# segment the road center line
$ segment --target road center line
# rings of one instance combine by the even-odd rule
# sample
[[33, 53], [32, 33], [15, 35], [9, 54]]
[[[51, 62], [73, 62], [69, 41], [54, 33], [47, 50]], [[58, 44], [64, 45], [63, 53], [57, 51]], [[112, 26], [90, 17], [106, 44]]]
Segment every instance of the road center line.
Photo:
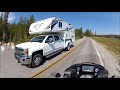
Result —
[[95, 45], [91, 39], [93, 46], [94, 46], [97, 53], [98, 54], [101, 65], [104, 66], [103, 62], [99, 53]]
[[39, 77], [43, 75], [43, 72], [46, 72], [44, 71], [50, 68], [60, 61], [65, 59], [62, 58], [64, 58], [69, 54], [71, 53], [78, 48], [81, 44], [85, 42], [86, 39], [84, 40], [79, 44], [73, 48], [63, 56], [59, 59], [58, 60], [51, 63], [47, 66], [41, 70], [33, 74], [32, 74], [30, 78], [33, 78], [39, 75]]

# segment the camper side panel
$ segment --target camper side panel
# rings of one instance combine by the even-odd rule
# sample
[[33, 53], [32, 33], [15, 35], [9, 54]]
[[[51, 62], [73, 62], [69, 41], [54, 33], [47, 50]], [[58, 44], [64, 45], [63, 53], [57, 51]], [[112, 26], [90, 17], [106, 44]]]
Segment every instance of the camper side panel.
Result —
[[55, 26], [54, 24], [54, 28], [53, 26], [52, 31], [55, 31], [56, 33], [56, 31], [60, 32], [61, 31], [65, 31], [67, 26], [68, 27], [69, 27], [68, 23], [67, 23], [63, 21], [59, 21], [58, 19], [58, 24], [57, 22]]

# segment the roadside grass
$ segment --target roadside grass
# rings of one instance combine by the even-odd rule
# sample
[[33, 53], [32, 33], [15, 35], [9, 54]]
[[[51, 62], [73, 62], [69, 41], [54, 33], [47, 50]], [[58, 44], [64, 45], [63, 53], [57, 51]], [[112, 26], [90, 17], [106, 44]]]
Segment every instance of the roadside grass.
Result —
[[106, 45], [104, 46], [109, 50], [114, 53], [114, 54], [118, 59], [119, 65], [120, 63], [120, 39], [109, 38], [103, 37], [92, 37], [92, 39], [96, 40], [98, 42], [104, 44], [102, 45]]
[[81, 39], [82, 38], [76, 37], [75, 40]]
[[77, 36], [76, 35], [75, 40], [78, 40], [84, 38], [84, 36]]
[[75, 41], [79, 40], [80, 39], [85, 38], [83, 37], [79, 38], [78, 36], [76, 39], [75, 37]]

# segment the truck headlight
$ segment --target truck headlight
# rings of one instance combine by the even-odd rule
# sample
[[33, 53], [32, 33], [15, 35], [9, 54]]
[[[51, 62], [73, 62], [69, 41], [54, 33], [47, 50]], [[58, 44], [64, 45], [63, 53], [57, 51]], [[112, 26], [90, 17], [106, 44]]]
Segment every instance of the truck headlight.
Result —
[[25, 52], [28, 57], [29, 50], [27, 49], [29, 48], [25, 49]]

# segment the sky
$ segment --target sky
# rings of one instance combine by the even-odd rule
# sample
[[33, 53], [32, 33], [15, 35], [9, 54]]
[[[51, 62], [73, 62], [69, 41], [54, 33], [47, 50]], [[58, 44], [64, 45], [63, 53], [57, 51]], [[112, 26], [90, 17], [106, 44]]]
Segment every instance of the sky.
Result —
[[120, 34], [120, 12], [10, 12], [8, 20], [10, 23], [17, 22], [18, 22], [20, 17], [23, 16], [21, 17], [26, 17], [28, 18], [33, 14], [36, 21], [37, 21], [48, 18], [53, 17], [57, 17], [62, 19], [71, 24], [76, 28], [78, 28], [82, 27], [84, 32], [87, 29], [91, 29], [93, 33], [94, 32], [96, 31], [97, 34]]

